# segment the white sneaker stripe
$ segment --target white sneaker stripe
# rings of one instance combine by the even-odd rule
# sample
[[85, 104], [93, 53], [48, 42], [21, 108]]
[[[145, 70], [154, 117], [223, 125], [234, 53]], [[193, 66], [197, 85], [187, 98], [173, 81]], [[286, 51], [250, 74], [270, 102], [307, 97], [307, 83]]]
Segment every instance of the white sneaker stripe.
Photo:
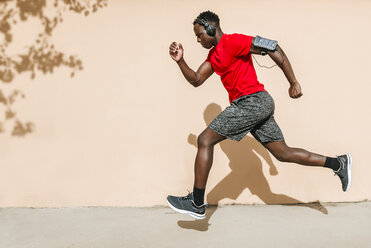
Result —
[[351, 176], [352, 162], [352, 158], [350, 154], [350, 153], [345, 154], [347, 155], [348, 163], [347, 162], [348, 178], [348, 183], [346, 188], [345, 191], [347, 191], [351, 184]]

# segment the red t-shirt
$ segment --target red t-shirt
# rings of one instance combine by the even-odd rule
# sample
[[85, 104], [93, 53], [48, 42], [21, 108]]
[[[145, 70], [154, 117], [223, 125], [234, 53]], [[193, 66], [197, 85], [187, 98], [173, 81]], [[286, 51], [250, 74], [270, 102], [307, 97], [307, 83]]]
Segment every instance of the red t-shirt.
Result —
[[223, 34], [218, 44], [210, 50], [206, 61], [210, 62], [214, 71], [219, 75], [224, 86], [228, 92], [230, 102], [244, 95], [252, 94], [261, 91], [265, 91], [263, 84], [259, 83], [253, 64], [251, 54], [249, 53], [253, 37], [240, 34]]

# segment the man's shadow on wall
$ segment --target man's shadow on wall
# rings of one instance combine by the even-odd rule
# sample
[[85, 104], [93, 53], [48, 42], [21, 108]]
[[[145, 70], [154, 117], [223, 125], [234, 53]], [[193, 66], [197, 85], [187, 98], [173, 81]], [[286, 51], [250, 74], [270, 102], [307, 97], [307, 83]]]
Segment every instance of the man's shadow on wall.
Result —
[[[257, 155], [258, 154], [266, 161], [269, 166], [269, 171], [271, 175], [278, 175], [278, 172], [267, 150], [252, 137], [247, 136], [239, 142], [226, 139], [219, 144], [223, 152], [228, 156], [231, 172], [224, 178], [208, 193], [206, 198], [209, 206], [206, 211], [206, 218], [202, 220], [186, 221], [178, 221], [179, 226], [186, 229], [192, 229], [200, 231], [207, 231], [210, 219], [217, 209], [220, 201], [226, 198], [236, 200], [245, 189], [249, 189], [252, 194], [257, 196], [266, 204], [271, 204], [294, 205], [308, 207], [319, 211], [324, 214], [328, 214], [327, 209], [318, 202], [306, 204], [298, 200], [286, 195], [273, 193], [266, 178], [263, 173], [263, 169], [262, 162]], [[221, 107], [214, 103], [208, 105], [204, 112], [204, 120], [208, 126], [216, 116], [221, 113]], [[197, 147], [197, 140], [196, 135], [190, 134], [187, 141], [193, 146]]]

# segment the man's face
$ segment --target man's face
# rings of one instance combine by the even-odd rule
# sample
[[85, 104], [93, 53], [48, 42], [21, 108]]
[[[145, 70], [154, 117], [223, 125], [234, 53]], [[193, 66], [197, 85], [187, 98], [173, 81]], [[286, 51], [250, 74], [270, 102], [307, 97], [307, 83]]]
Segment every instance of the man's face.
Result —
[[215, 37], [210, 37], [212, 36], [207, 35], [205, 28], [205, 27], [197, 23], [194, 26], [194, 32], [197, 38], [197, 42], [201, 43], [201, 44], [204, 48], [209, 49], [213, 47], [214, 43], [214, 41]]

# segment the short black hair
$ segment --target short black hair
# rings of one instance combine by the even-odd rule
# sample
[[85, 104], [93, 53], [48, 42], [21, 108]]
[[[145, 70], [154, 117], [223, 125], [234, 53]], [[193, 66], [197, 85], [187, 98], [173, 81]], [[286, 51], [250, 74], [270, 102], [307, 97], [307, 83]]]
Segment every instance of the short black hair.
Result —
[[[196, 19], [202, 19], [209, 23], [211, 22], [215, 24], [218, 28], [220, 21], [218, 15], [213, 12], [209, 11], [205, 11], [199, 14]], [[196, 20], [193, 23], [194, 26], [197, 23]]]

